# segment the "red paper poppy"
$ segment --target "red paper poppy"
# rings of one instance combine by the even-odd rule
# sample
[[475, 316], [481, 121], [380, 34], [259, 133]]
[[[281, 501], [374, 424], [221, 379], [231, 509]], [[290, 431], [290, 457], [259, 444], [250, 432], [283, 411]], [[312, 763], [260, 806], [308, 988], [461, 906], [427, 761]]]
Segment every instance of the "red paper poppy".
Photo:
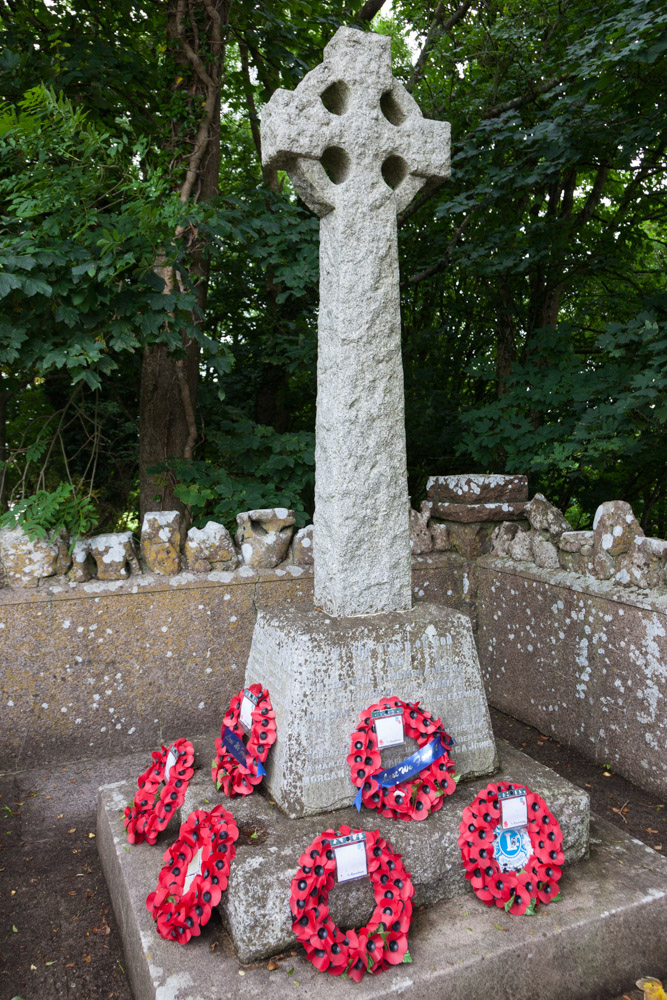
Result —
[[183, 803], [189, 782], [193, 774], [194, 748], [188, 740], [181, 738], [152, 753], [153, 762], [137, 781], [138, 789], [133, 801], [125, 808], [124, 821], [129, 843], [136, 844], [145, 841], [150, 844], [154, 844], [159, 833], [166, 828]]
[[299, 860], [300, 868], [292, 879], [290, 905], [293, 918], [292, 928], [296, 937], [303, 945], [308, 959], [320, 971], [326, 971], [332, 975], [344, 975], [358, 982], [367, 974], [376, 974], [386, 967], [403, 961], [407, 952], [407, 935], [411, 919], [413, 888], [409, 873], [405, 871], [401, 858], [377, 832], [365, 832], [368, 871], [377, 904], [369, 923], [359, 930], [341, 931], [331, 919], [327, 904], [329, 893], [335, 883], [336, 857], [329, 843], [333, 838], [361, 832], [342, 825], [339, 831], [328, 830], [315, 839]]
[[500, 814], [499, 792], [510, 790], [517, 786], [507, 782], [489, 783], [463, 811], [458, 840], [467, 879], [478, 897], [487, 905], [495, 905], [514, 915], [533, 912], [538, 903], [545, 904], [556, 898], [563, 860], [562, 845], [562, 832], [557, 821], [540, 796], [526, 789], [528, 813], [527, 829], [533, 852], [522, 871], [501, 871], [493, 850], [495, 838], [499, 830]]
[[[193, 936], [198, 936], [210, 918], [213, 907], [217, 906], [227, 885], [231, 862], [235, 855], [238, 830], [232, 814], [219, 805], [209, 812], [195, 810], [181, 826], [178, 840], [166, 851], [156, 890], [147, 895], [146, 904], [157, 924], [158, 932], [163, 938], [185, 944]], [[194, 862], [191, 872], [188, 867]]]
[[240, 738], [244, 737], [245, 731], [240, 721], [241, 703], [246, 689], [242, 689], [231, 701], [222, 723], [220, 737], [216, 739], [216, 756], [213, 760], [211, 774], [217, 788], [230, 798], [236, 795], [249, 795], [262, 780], [263, 770], [270, 749], [276, 739], [276, 729], [275, 712], [272, 706], [268, 691], [259, 684], [254, 684], [247, 689], [257, 700], [252, 712], [252, 726], [245, 745], [246, 757], [244, 765], [224, 746], [223, 737], [226, 728]]
[[350, 753], [347, 758], [352, 783], [361, 790], [361, 801], [369, 808], [375, 809], [386, 817], [408, 821], [425, 819], [432, 813], [440, 809], [446, 796], [452, 794], [457, 786], [452, 776], [455, 766], [449, 755], [449, 750], [414, 777], [394, 786], [383, 788], [374, 777], [382, 771], [381, 755], [378, 749], [372, 712], [392, 708], [402, 709], [404, 732], [406, 736], [415, 740], [421, 749], [439, 735], [444, 746], [452, 744], [449, 735], [445, 732], [440, 719], [433, 719], [432, 715], [419, 707], [419, 703], [411, 704], [394, 697], [387, 697], [361, 713], [359, 726], [350, 736]]

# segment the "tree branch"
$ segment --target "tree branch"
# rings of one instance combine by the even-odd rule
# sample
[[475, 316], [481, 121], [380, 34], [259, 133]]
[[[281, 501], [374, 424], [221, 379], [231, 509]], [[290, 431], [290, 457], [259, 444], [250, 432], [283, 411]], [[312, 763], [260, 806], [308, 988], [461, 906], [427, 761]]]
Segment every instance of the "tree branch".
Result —
[[467, 214], [450, 239], [445, 249], [445, 253], [442, 259], [430, 267], [408, 279], [407, 282], [403, 282], [402, 285], [414, 285], [438, 273], [446, 268], [449, 262], [450, 255], [456, 244], [467, 227], [474, 217], [481, 209], [483, 203], [479, 203]]
[[411, 92], [422, 75], [426, 61], [433, 47], [440, 36], [449, 31], [463, 18], [472, 4], [472, 0], [465, 0], [454, 13], [450, 16], [448, 20], [443, 22], [444, 17], [446, 13], [444, 0], [440, 0], [419, 56], [416, 62], [410, 79], [406, 85], [407, 90]]
[[370, 22], [382, 7], [387, 0], [365, 0], [363, 5], [356, 18], [357, 22]]

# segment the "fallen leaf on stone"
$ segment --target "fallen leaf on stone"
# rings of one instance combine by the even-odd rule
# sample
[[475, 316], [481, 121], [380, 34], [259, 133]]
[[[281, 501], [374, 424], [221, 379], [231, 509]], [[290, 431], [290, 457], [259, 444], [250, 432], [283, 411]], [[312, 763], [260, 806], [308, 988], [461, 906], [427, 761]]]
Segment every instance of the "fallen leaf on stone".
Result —
[[270, 959], [267, 964], [267, 970], [270, 971], [275, 971], [280, 968], [279, 963], [277, 963], [274, 959]]
[[12, 925], [12, 932], [17, 933], [18, 933], [18, 928], [14, 925]]
[[95, 838], [96, 834], [91, 832], [89, 832], [88, 836], [90, 840], [91, 839]]
[[75, 963], [68, 963], [63, 967], [67, 968], [71, 968], [75, 967]]
[[83, 961], [88, 964], [91, 962], [91, 955], [84, 955], [83, 957]]
[[64, 813], [63, 815], [62, 813], [57, 816], [57, 819], [62, 819], [64, 815]]
[[297, 980], [292, 980], [293, 985], [298, 987], [299, 985], [300, 987], [300, 982]]
[[603, 777], [607, 778], [611, 777], [610, 773], [605, 771], [602, 775]]
[[37, 967], [33, 964], [30, 965], [30, 970], [35, 972]]
[[48, 961], [44, 963], [46, 966], [50, 966], [56, 963], [53, 961]]
[[646, 828], [646, 832], [652, 835], [655, 835], [659, 833], [659, 831], [655, 829], [648, 827], [650, 828]]
[[496, 923], [494, 925], [498, 930], [506, 932], [509, 932], [510, 928], [504, 927]]
[[663, 849], [663, 845], [661, 844], [654, 844], [656, 845], [652, 845], [654, 849], [660, 851]]
[[75, 831], [76, 833], [76, 828], [70, 828], [72, 829], [68, 830], [68, 834], [73, 834]]

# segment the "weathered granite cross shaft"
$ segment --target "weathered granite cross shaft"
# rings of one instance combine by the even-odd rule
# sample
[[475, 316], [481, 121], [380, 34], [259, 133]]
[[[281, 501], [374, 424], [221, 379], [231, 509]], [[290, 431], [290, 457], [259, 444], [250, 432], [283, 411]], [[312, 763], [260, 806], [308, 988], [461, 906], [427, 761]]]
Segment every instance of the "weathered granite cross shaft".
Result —
[[263, 161], [286, 170], [302, 199], [320, 218], [320, 292], [316, 442], [315, 534], [315, 602], [331, 615], [344, 616], [408, 610], [411, 606], [411, 567], [409, 533], [396, 215], [424, 185], [438, 183], [449, 175], [450, 124], [426, 120], [405, 88], [391, 76], [391, 38], [341, 27], [324, 50], [324, 61], [305, 76], [294, 92], [276, 91], [262, 113]]

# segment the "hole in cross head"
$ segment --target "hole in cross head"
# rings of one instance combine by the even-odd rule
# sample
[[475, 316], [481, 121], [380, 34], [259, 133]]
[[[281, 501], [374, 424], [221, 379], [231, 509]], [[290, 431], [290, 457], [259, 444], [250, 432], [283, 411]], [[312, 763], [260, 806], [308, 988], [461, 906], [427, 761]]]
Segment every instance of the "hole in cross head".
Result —
[[407, 116], [401, 108], [392, 91], [390, 90], [383, 93], [380, 100], [380, 107], [383, 115], [393, 125], [398, 126], [404, 122]]
[[328, 147], [323, 153], [320, 159], [321, 164], [330, 180], [335, 184], [341, 184], [346, 178], [349, 171], [350, 162], [348, 154], [341, 147]]
[[386, 183], [390, 188], [395, 189], [408, 174], [408, 167], [406, 163], [400, 156], [394, 155], [390, 155], [383, 163], [381, 169], [382, 175]]
[[329, 86], [321, 95], [322, 102], [327, 110], [332, 113], [337, 115], [341, 115], [345, 113], [347, 109], [349, 101], [349, 88], [343, 81], [336, 81]]

